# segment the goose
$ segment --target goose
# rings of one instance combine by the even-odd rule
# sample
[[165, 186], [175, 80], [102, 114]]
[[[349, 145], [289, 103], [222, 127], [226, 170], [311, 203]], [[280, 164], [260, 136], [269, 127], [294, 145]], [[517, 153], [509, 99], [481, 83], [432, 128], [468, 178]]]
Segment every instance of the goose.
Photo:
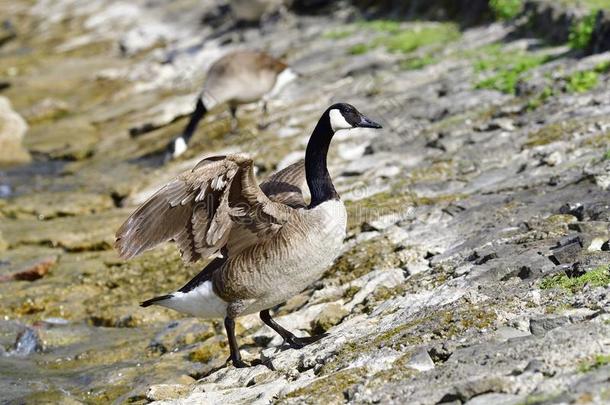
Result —
[[266, 16], [279, 10], [284, 4], [286, 0], [230, 0], [230, 7], [234, 17], [238, 22], [251, 23], [258, 23]]
[[168, 144], [166, 153], [165, 160], [176, 158], [185, 152], [198, 124], [208, 111], [221, 104], [228, 104], [232, 119], [232, 129], [236, 127], [237, 106], [263, 100], [263, 114], [266, 115], [267, 109], [267, 101], [278, 94], [286, 85], [295, 79], [297, 75], [288, 65], [264, 52], [247, 50], [229, 52], [211, 65], [202, 90], [197, 99], [195, 108], [183, 133], [175, 138]]
[[[214, 258], [201, 272], [176, 292], [143, 301], [140, 306], [160, 305], [189, 315], [206, 319], [223, 318], [229, 344], [231, 361], [235, 367], [247, 367], [241, 358], [235, 335], [235, 318], [258, 312], [263, 322], [280, 335], [291, 348], [300, 348], [325, 336], [297, 337], [272, 319], [268, 310], [299, 293], [319, 278], [338, 256], [346, 234], [346, 210], [334, 186], [327, 168], [327, 154], [332, 138], [337, 131], [358, 128], [382, 128], [378, 124], [364, 116], [354, 106], [344, 103], [331, 105], [323, 114], [308, 141], [305, 158], [276, 173], [258, 186], [255, 176], [253, 161], [243, 154], [209, 157], [202, 160], [190, 171], [180, 174], [134, 211], [116, 233], [116, 248], [123, 259], [128, 259], [171, 239], [178, 245], [184, 262], [193, 262], [205, 258]], [[309, 204], [304, 201], [303, 191], [306, 184], [311, 196]]]

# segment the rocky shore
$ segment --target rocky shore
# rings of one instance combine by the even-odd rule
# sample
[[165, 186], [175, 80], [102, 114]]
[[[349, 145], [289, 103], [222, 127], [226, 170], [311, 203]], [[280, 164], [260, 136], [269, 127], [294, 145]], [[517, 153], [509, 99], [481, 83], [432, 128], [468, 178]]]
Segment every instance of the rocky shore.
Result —
[[[7, 403], [301, 404], [306, 403], [516, 404], [603, 403], [610, 401], [610, 51], [610, 3], [602, 0], [497, 2], [395, 1], [314, 2], [296, 0], [256, 26], [235, 27], [225, 1], [138, 1], [17, 0], [0, 2], [6, 19], [0, 30], [0, 373], [0, 398]], [[238, 320], [238, 337], [247, 361], [258, 360], [274, 365], [239, 369], [224, 365], [229, 354], [221, 323], [200, 321], [158, 307], [139, 308], [138, 301], [179, 288], [204, 265], [184, 267], [174, 246], [169, 245], [124, 263], [112, 248], [114, 233], [133, 208], [158, 187], [205, 156], [242, 151], [256, 158], [260, 179], [303, 156], [305, 143], [321, 111], [337, 100], [349, 102], [385, 126], [382, 132], [360, 130], [334, 138], [329, 165], [349, 214], [348, 235], [342, 256], [320, 281], [275, 310], [279, 324], [306, 335], [328, 331], [330, 336], [299, 351], [281, 347], [281, 339], [253, 315]], [[185, 157], [159, 168], [154, 154], [183, 128], [208, 66], [222, 54], [238, 48], [259, 48], [286, 59], [305, 78], [289, 85], [269, 106], [269, 128], [257, 129], [261, 109], [254, 105], [239, 112], [239, 132], [230, 136], [229, 112], [216, 110], [203, 121]]]

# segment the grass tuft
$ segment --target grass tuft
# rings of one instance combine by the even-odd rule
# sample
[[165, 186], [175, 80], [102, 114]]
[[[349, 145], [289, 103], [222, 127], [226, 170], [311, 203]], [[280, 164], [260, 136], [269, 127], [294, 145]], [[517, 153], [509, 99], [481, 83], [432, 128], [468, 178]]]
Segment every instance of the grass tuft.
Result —
[[596, 355], [592, 361], [585, 361], [581, 363], [578, 369], [581, 373], [585, 373], [599, 368], [610, 364], [610, 355], [600, 354], [601, 355]]
[[523, 0], [490, 0], [489, 5], [497, 20], [510, 20], [514, 18], [522, 12], [523, 8]]
[[542, 280], [539, 285], [541, 289], [553, 289], [560, 288], [575, 293], [580, 290], [586, 285], [593, 287], [600, 287], [610, 285], [610, 266], [605, 265], [596, 268], [579, 277], [571, 278], [564, 274], [558, 274], [547, 277]]
[[597, 15], [597, 11], [594, 11], [582, 19], [574, 23], [570, 29], [569, 37], [568, 42], [571, 48], [576, 49], [585, 49], [589, 44], [591, 40], [594, 29], [596, 19]]
[[570, 93], [583, 93], [595, 88], [598, 84], [599, 75], [596, 71], [590, 70], [592, 71], [582, 71], [576, 72], [571, 75], [567, 78], [567, 83], [566, 90]]

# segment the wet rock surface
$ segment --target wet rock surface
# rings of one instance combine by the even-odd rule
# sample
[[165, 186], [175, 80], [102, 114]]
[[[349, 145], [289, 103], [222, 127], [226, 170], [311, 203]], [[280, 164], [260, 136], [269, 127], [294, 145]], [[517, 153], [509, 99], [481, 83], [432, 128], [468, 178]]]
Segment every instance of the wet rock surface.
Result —
[[[0, 45], [0, 70], [11, 80], [1, 93], [30, 127], [22, 142], [34, 157], [33, 163], [0, 170], [0, 394], [8, 403], [291, 403], [603, 403], [609, 401], [610, 284], [610, 154], [610, 54], [569, 49], [560, 15], [587, 15], [559, 7], [550, 25], [557, 28], [558, 44], [550, 45], [524, 28], [523, 18], [543, 19], [548, 2], [530, 2], [515, 21], [493, 22], [487, 2], [475, 2], [468, 17], [436, 2], [417, 2], [407, 11], [401, 2], [329, 2], [321, 13], [314, 2], [298, 1], [264, 20], [262, 27], [234, 25], [224, 2], [17, 1], [0, 3], [11, 17], [10, 33]], [[320, 281], [274, 310], [279, 323], [300, 335], [328, 332], [329, 336], [298, 351], [283, 346], [280, 338], [254, 315], [238, 319], [237, 332], [245, 360], [263, 363], [245, 370], [225, 365], [228, 349], [221, 322], [191, 319], [161, 308], [139, 308], [139, 301], [177, 289], [204, 265], [184, 267], [174, 246], [165, 246], [124, 263], [112, 249], [114, 231], [134, 207], [176, 174], [191, 167], [204, 156], [244, 150], [255, 158], [261, 178], [301, 157], [309, 135], [322, 110], [335, 101], [348, 101], [385, 126], [381, 133], [359, 130], [336, 135], [329, 159], [331, 173], [349, 211], [348, 236], [342, 255]], [[229, 135], [229, 114], [221, 108], [206, 116], [184, 158], [159, 168], [152, 156], [185, 126], [189, 101], [198, 91], [208, 66], [226, 51], [243, 47], [264, 49], [286, 58], [306, 79], [291, 83], [269, 106], [269, 128], [259, 129], [260, 109], [253, 105], [239, 111], [239, 133]]]

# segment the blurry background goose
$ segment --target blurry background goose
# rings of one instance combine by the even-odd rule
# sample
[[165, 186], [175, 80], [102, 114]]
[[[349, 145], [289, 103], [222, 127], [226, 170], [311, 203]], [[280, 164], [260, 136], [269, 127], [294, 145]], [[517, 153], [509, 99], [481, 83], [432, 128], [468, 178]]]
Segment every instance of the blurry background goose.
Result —
[[233, 16], [237, 22], [252, 23], [257, 23], [269, 16], [283, 9], [288, 0], [231, 0], [230, 5], [231, 11]]
[[[196, 129], [200, 120], [205, 116], [207, 112], [219, 105], [228, 105], [231, 113], [233, 131], [237, 128], [237, 108], [241, 105], [259, 101], [263, 102], [263, 121], [267, 111], [267, 100], [276, 95], [290, 82], [297, 78], [297, 74], [289, 68], [287, 64], [264, 52], [245, 50], [230, 52], [222, 57], [212, 65], [207, 74], [203, 88], [196, 102], [196, 106], [183, 133], [171, 141], [168, 145], [166, 155], [166, 160], [178, 157], [187, 150], [188, 144]], [[259, 125], [264, 127], [264, 122], [260, 121]]]

